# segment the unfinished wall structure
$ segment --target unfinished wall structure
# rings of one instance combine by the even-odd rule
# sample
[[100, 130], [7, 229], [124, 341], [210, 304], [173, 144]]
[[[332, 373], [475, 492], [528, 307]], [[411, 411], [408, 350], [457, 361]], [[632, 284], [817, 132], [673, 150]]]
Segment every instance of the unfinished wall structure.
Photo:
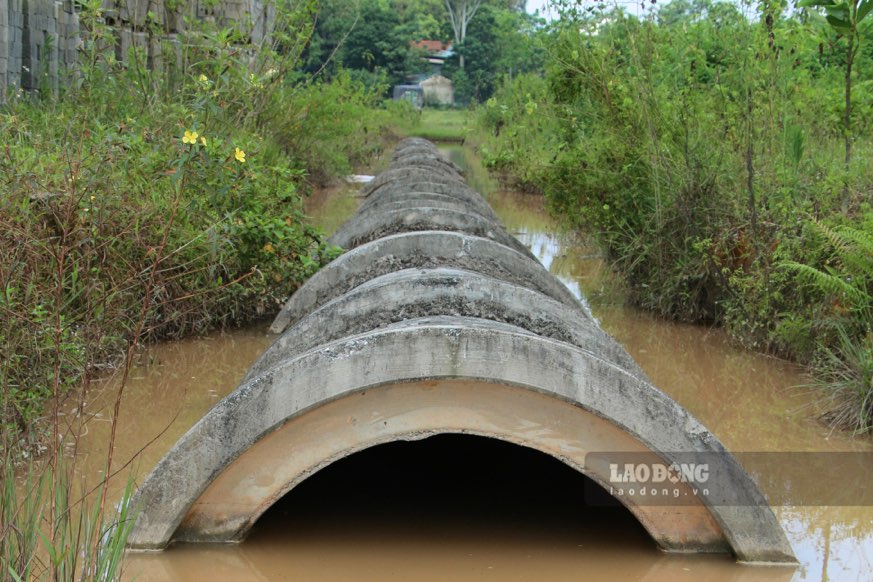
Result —
[[[139, 48], [145, 66], [151, 69], [161, 69], [168, 51], [177, 59], [181, 44], [185, 42], [185, 32], [193, 22], [213, 22], [223, 26], [236, 26], [246, 41], [256, 46], [268, 41], [275, 21], [275, 7], [271, 0], [103, 0], [101, 24], [108, 25], [113, 41], [104, 48], [118, 61], [125, 62], [130, 56], [130, 48]], [[4, 99], [7, 92], [44, 90], [55, 92], [74, 77], [88, 31], [80, 16], [80, 6], [77, 0], [5, 0], [5, 6], [0, 9], [0, 90], [0, 100]]]

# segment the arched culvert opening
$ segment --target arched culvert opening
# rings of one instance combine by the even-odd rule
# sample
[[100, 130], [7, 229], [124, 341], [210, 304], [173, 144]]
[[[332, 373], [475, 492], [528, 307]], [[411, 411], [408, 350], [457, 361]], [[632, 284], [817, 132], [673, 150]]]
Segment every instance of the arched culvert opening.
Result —
[[441, 434], [417, 441], [399, 441], [374, 446], [331, 463], [296, 486], [260, 517], [247, 539], [256, 544], [275, 537], [312, 540], [312, 536], [338, 536], [370, 543], [369, 535], [394, 544], [406, 540], [421, 544], [468, 543], [482, 536], [498, 544], [556, 544], [572, 548], [597, 546], [626, 547], [640, 552], [655, 551], [656, 544], [631, 513], [612, 499], [599, 485], [565, 463], [536, 450], [491, 438], [462, 434]]

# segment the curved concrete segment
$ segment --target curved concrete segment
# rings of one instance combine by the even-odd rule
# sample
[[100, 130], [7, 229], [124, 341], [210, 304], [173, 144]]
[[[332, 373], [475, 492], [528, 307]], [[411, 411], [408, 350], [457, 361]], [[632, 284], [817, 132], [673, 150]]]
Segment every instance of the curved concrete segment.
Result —
[[452, 161], [444, 156], [437, 150], [425, 148], [408, 148], [401, 151], [396, 151], [392, 157], [392, 165], [396, 163], [405, 163], [417, 158], [423, 158], [437, 160], [441, 163], [445, 164], [456, 172], [461, 175], [465, 174], [464, 170]]
[[384, 186], [394, 184], [401, 184], [415, 182], [437, 182], [445, 184], [466, 186], [466, 183], [461, 179], [454, 176], [447, 172], [439, 172], [429, 169], [407, 168], [388, 169], [381, 173], [361, 189], [361, 194], [366, 197], [369, 196]]
[[350, 249], [386, 236], [403, 232], [431, 230], [440, 230], [463, 233], [490, 239], [516, 250], [533, 258], [530, 250], [515, 238], [506, 232], [501, 225], [480, 216], [459, 212], [434, 208], [419, 207], [414, 209], [391, 211], [375, 215], [355, 215], [328, 239], [330, 243], [346, 249]]
[[444, 231], [418, 231], [388, 236], [360, 246], [345, 253], [321, 269], [290, 297], [272, 323], [271, 332], [280, 333], [288, 326], [322, 305], [346, 293], [367, 281], [394, 271], [417, 267], [452, 267], [476, 272], [533, 289], [575, 310], [581, 307], [573, 295], [536, 260], [509, 247], [485, 238]]
[[396, 190], [391, 192], [383, 193], [367, 199], [358, 209], [359, 213], [369, 212], [375, 208], [389, 209], [402, 204], [434, 207], [433, 202], [447, 203], [464, 205], [474, 212], [497, 223], [499, 219], [489, 205], [480, 197], [469, 196], [461, 192], [449, 195], [424, 191], [406, 190]]
[[463, 179], [463, 173], [455, 166], [440, 157], [434, 157], [418, 155], [412, 155], [399, 158], [391, 162], [390, 169], [418, 168], [432, 170], [439, 173], [444, 173], [448, 175]]
[[420, 192], [426, 192], [453, 197], [490, 207], [485, 199], [476, 191], [464, 184], [460, 183], [425, 182], [410, 182], [400, 181], [395, 183], [387, 184], [363, 200], [362, 205], [373, 204], [383, 199], [396, 198], [405, 194]]
[[419, 196], [411, 195], [403, 199], [383, 202], [359, 208], [354, 216], [355, 220], [359, 220], [366, 216], [376, 216], [399, 211], [412, 211], [422, 208], [428, 208], [452, 211], [458, 213], [474, 215], [499, 226], [499, 219], [491, 212], [483, 211], [476, 207], [473, 203], [457, 198], [439, 195]]
[[448, 195], [462, 195], [466, 198], [475, 198], [485, 200], [480, 194], [466, 184], [455, 181], [440, 181], [412, 180], [410, 181], [397, 181], [386, 184], [379, 189], [366, 199], [365, 203], [389, 193], [422, 191]]
[[621, 346], [580, 310], [568, 310], [567, 306], [528, 288], [473, 272], [451, 268], [419, 269], [401, 270], [378, 277], [361, 285], [314, 311], [299, 321], [274, 342], [251, 368], [244, 381], [262, 374], [284, 358], [307, 351], [318, 345], [406, 320], [432, 316], [459, 316], [508, 323], [544, 337], [566, 342], [593, 353], [621, 367], [643, 381], [648, 381], [644, 373]]
[[394, 158], [402, 156], [415, 151], [421, 151], [435, 155], [439, 155], [439, 152], [435, 144], [423, 138], [406, 138], [397, 145], [391, 157]]
[[[712, 489], [706, 497], [684, 486], [691, 503], [663, 508], [631, 495], [620, 498], [663, 549], [677, 551], [720, 551], [729, 547], [740, 560], [750, 562], [794, 562], [791, 549], [775, 518], [751, 478], [696, 419], [653, 386], [609, 362], [569, 344], [542, 337], [507, 324], [453, 317], [417, 319], [332, 342], [279, 362], [226, 397], [182, 437], [141, 486], [135, 501], [141, 509], [127, 542], [131, 548], [162, 549], [175, 537], [195, 541], [233, 541], [242, 539], [263, 511], [308, 475], [331, 462], [374, 444], [447, 432], [468, 432], [515, 442], [557, 457], [601, 484], [610, 482], [602, 467], [586, 464], [586, 454], [595, 451], [655, 451], [667, 462], [675, 461], [668, 451], [718, 453], [710, 465]], [[487, 395], [485, 402], [474, 403], [476, 395]], [[394, 398], [378, 397], [395, 389]]]

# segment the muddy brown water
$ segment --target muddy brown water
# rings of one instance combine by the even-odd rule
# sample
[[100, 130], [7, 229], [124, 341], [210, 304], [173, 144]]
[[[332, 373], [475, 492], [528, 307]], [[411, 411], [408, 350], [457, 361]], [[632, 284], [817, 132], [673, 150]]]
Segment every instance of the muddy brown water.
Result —
[[[801, 564], [797, 569], [742, 566], [725, 556], [666, 555], [657, 550], [640, 525], [622, 508], [589, 507], [571, 501], [583, 478], [545, 455], [486, 439], [447, 436], [374, 448], [329, 466], [293, 490], [260, 520], [250, 537], [240, 545], [175, 545], [161, 553], [128, 555], [125, 565], [125, 580], [598, 580], [873, 580], [873, 507], [774, 506]], [[624, 345], [655, 383], [693, 413], [733, 451], [798, 452], [873, 452], [872, 440], [832, 432], [815, 420], [815, 393], [795, 387], [809, 381], [795, 365], [734, 348], [720, 330], [666, 322], [625, 306], [596, 251], [561, 231], [544, 210], [539, 197], [497, 189], [464, 150], [455, 146], [444, 151], [468, 168], [470, 183], [485, 193], [509, 229], [590, 308], [603, 327]], [[271, 341], [266, 324], [247, 329], [154, 346], [144, 353], [125, 391], [115, 467], [132, 459], [133, 474], [141, 478], [188, 428], [235, 385]], [[78, 447], [77, 465], [87, 481], [102, 475], [114, 386], [110, 378], [94, 387], [88, 399], [86, 433]], [[333, 229], [356, 208], [355, 187], [339, 187], [315, 193], [309, 211], [326, 230]], [[809, 471], [805, 487], [828, 490], [842, 486], [822, 470]], [[761, 485], [767, 495], [776, 498], [791, 481], [769, 473]], [[855, 466], [850, 487], [871, 482], [872, 463]]]

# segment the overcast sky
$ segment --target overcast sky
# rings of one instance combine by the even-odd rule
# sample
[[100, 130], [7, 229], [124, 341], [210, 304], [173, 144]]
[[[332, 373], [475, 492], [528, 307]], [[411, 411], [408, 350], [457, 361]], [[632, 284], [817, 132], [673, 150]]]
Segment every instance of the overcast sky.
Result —
[[[549, 0], [527, 0], [526, 7], [527, 12], [533, 14], [538, 8], [543, 16], [548, 19], [557, 18], [557, 12], [552, 8], [548, 8]], [[623, 6], [628, 13], [638, 15], [642, 13], [641, 7], [644, 0], [608, 0], [609, 4], [615, 4]], [[668, 0], [658, 0], [658, 4], [667, 3]]]
[[549, 8], [547, 8], [548, 0], [527, 0], [526, 9], [528, 13], [533, 14], [538, 8], [540, 11], [542, 16], [548, 17]]

